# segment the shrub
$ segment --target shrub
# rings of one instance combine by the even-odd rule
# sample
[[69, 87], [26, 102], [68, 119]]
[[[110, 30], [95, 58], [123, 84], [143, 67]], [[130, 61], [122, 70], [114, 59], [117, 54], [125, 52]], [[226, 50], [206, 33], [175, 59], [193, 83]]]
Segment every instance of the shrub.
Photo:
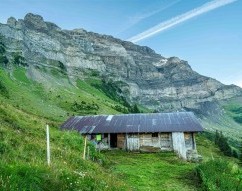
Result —
[[6, 87], [2, 81], [0, 79], [0, 94], [5, 97], [8, 98], [9, 98], [9, 93]]
[[25, 66], [23, 67], [27, 66], [28, 66], [28, 65], [25, 60], [26, 59], [19, 54], [20, 53], [15, 53], [13, 56], [13, 63], [16, 65], [21, 66]]

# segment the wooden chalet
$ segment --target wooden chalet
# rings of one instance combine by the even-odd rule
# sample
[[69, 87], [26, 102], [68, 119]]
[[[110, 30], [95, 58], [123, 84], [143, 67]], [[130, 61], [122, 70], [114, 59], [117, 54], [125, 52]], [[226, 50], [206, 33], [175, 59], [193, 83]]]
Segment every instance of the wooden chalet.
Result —
[[192, 112], [176, 112], [174, 113], [161, 113], [139, 114], [104, 115], [84, 116], [78, 116], [69, 118], [60, 128], [64, 130], [75, 130], [84, 135], [87, 135], [89, 140], [96, 144], [98, 148], [105, 149], [118, 148], [131, 151], [140, 151], [155, 152], [165, 150], [175, 151], [182, 159], [187, 159], [187, 155], [196, 149], [195, 133], [203, 131], [203, 129], [200, 123]]

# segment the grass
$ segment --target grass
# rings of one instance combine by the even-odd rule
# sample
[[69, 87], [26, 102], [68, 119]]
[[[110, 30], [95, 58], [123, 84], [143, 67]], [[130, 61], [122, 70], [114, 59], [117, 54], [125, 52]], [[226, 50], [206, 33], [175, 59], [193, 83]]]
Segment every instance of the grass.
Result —
[[173, 152], [151, 153], [146, 154], [144, 153], [128, 153], [124, 151], [111, 151], [103, 153], [107, 158], [113, 162], [109, 170], [116, 175], [122, 180], [128, 184], [133, 190], [165, 190], [163, 191], [179, 190], [183, 191], [196, 190], [198, 185], [197, 179], [194, 175], [194, 168], [195, 164], [190, 163], [180, 160]]
[[[59, 129], [60, 124], [71, 115], [76, 115], [79, 113], [71, 109], [72, 103], [85, 101], [87, 105], [95, 103], [100, 109], [94, 107], [96, 113], [119, 113], [107, 105], [116, 103], [111, 100], [104, 102], [103, 99], [109, 99], [103, 94], [102, 98], [96, 95], [92, 95], [87, 91], [84, 92], [80, 89], [70, 84], [65, 87], [64, 80], [57, 77], [51, 77], [48, 88], [45, 84], [38, 83], [28, 78], [26, 74], [26, 69], [22, 67], [14, 67], [12, 73], [7, 72], [3, 69], [0, 69], [1, 88], [4, 89], [4, 94], [0, 94], [0, 190], [8, 190], [12, 191], [19, 190], [99, 190], [117, 190], [120, 188], [127, 190], [126, 184], [113, 175], [108, 174], [100, 163], [105, 164], [105, 158], [95, 151], [94, 147], [89, 144], [91, 160], [85, 162], [82, 158], [83, 150], [83, 140], [78, 133], [72, 132], [61, 132]], [[46, 164], [45, 126], [48, 122], [50, 126], [51, 148], [51, 165], [49, 168]], [[57, 89], [55, 83], [59, 81], [60, 86]], [[89, 113], [93, 111], [81, 111]]]
[[[48, 80], [46, 84], [41, 81], [37, 82], [32, 80], [27, 77], [25, 68], [21, 67], [14, 67], [12, 73], [7, 72], [3, 69], [0, 69], [0, 75], [1, 89], [5, 91], [0, 96], [0, 190], [64, 190], [182, 190], [198, 190], [201, 184], [196, 177], [196, 170], [197, 164], [185, 162], [177, 158], [175, 154], [170, 152], [147, 154], [128, 153], [123, 151], [112, 151], [98, 154], [90, 143], [89, 143], [91, 160], [85, 161], [82, 159], [83, 149], [83, 140], [77, 132], [65, 132], [59, 131], [60, 124], [71, 115], [100, 114], [112, 114], [119, 113], [114, 106], [124, 107], [120, 102], [113, 100], [101, 90], [95, 88], [92, 84], [97, 84], [102, 82], [95, 75], [85, 80], [79, 80], [75, 83], [71, 84], [65, 75], [58, 73], [59, 69], [55, 71], [46, 69], [42, 77]], [[229, 160], [236, 164], [236, 159], [225, 157], [212, 142], [203, 135], [198, 135], [197, 140], [198, 152], [203, 155], [205, 162], [214, 159], [221, 159]], [[51, 167], [46, 166], [46, 159], [45, 126], [47, 122], [50, 126], [51, 140]]]
[[[1, 158], [0, 163], [0, 190], [54, 190], [116, 190], [120, 187], [125, 188], [125, 184], [114, 176], [107, 173], [103, 167], [97, 163], [101, 160], [104, 165], [106, 160], [100, 154], [96, 153], [92, 145], [89, 145], [90, 149], [90, 156], [95, 161], [85, 161], [82, 159], [83, 149], [83, 140], [78, 133], [72, 132], [62, 132], [57, 129], [58, 123], [34, 115], [28, 114], [6, 103], [1, 102], [0, 109], [0, 154]], [[51, 167], [47, 167], [46, 162], [45, 123], [51, 124], [50, 135], [51, 139]]]
[[229, 190], [234, 191], [238, 191], [242, 190], [242, 170], [236, 164], [223, 160], [219, 159], [221, 160], [214, 160], [208, 161], [205, 163], [199, 165], [196, 169], [202, 183], [201, 186], [201, 190], [205, 190], [203, 191], [209, 190], [214, 191], [221, 190], [225, 191]]
[[[66, 82], [69, 80], [62, 79], [57, 78], [59, 77], [54, 77], [50, 74], [48, 74], [49, 80], [48, 84], [43, 83], [39, 83], [30, 79], [26, 75], [26, 69], [19, 67], [15, 67], [12, 73], [9, 73], [0, 68], [0, 74], [1, 84], [4, 84], [7, 89], [9, 96], [8, 102], [20, 109], [26, 111], [24, 112], [30, 113], [55, 120], [62, 122], [70, 116], [73, 115], [102, 114], [101, 113], [111, 114], [120, 113], [116, 111], [114, 106], [119, 104], [109, 98], [102, 92], [94, 88], [90, 85], [84, 81], [78, 83], [78, 88]], [[86, 109], [79, 110], [73, 109], [73, 104], [78, 103], [80, 104], [81, 102], [85, 102], [89, 105], [97, 105], [98, 107]], [[55, 84], [58, 82], [58, 85]]]
[[[106, 158], [110, 160], [111, 162], [108, 167], [109, 171], [119, 177], [122, 181], [126, 182], [128, 186], [135, 190], [141, 191], [146, 190], [183, 191], [196, 190], [200, 190], [202, 186], [204, 180], [199, 179], [197, 172], [198, 167], [201, 169], [206, 168], [206, 164], [216, 160], [230, 161], [230, 165], [236, 165], [237, 159], [230, 157], [225, 157], [223, 154], [212, 141], [208, 139], [206, 134], [200, 134], [196, 136], [198, 153], [203, 156], [203, 161], [202, 165], [195, 163], [189, 163], [180, 159], [172, 152], [150, 153], [135, 153], [116, 150], [105, 152], [103, 152]], [[213, 179], [209, 180], [214, 183]], [[212, 171], [216, 169], [210, 169]]]

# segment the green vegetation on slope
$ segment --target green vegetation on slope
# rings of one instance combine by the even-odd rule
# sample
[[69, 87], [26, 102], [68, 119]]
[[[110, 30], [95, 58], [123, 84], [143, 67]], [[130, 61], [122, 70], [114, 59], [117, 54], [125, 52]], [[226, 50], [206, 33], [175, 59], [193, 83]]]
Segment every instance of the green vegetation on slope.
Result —
[[[90, 71], [90, 77], [72, 82], [68, 78], [63, 63], [52, 60], [47, 61], [50, 67], [32, 66], [31, 71], [20, 53], [12, 55], [11, 63], [7, 60], [4, 43], [0, 43], [0, 66], [11, 64], [11, 70], [6, 71], [6, 66], [0, 69], [0, 155], [0, 190], [67, 190], [169, 190], [198, 190], [201, 184], [196, 177], [196, 167], [200, 169], [199, 174], [204, 188], [209, 177], [210, 171], [205, 171], [203, 166], [182, 161], [173, 153], [139, 154], [120, 151], [113, 151], [100, 154], [96, 152], [93, 146], [89, 144], [91, 160], [87, 161], [82, 160], [83, 148], [83, 140], [77, 132], [61, 132], [58, 128], [61, 122], [72, 115], [128, 113], [133, 111], [137, 112], [142, 107], [135, 105], [131, 106], [123, 98], [118, 85], [102, 80], [96, 71]], [[199, 135], [197, 141], [199, 153], [203, 155], [205, 161], [221, 158], [237, 162], [234, 158], [224, 157], [214, 143]], [[51, 124], [51, 149], [52, 163], [50, 167], [46, 166], [45, 123]], [[224, 168], [216, 169], [208, 161], [208, 166], [213, 170], [217, 171], [216, 178], [210, 180], [208, 184], [216, 184], [220, 174], [227, 171], [223, 171]], [[200, 171], [204, 174], [206, 179], [202, 179]], [[234, 179], [234, 172], [230, 176]], [[31, 80], [30, 76], [36, 80]]]
[[225, 105], [224, 107], [229, 116], [230, 116], [238, 123], [242, 124], [242, 98], [239, 98], [232, 100], [230, 103]]
[[[45, 117], [54, 120], [63, 121], [67, 118], [72, 115], [103, 114], [101, 113], [110, 114], [114, 114], [119, 112], [115, 108], [115, 106], [125, 107], [106, 96], [102, 91], [96, 90], [93, 93], [94, 88], [86, 82], [78, 83], [78, 88], [70, 84], [67, 79], [63, 78], [59, 79], [58, 77], [51, 77], [48, 82], [50, 86], [46, 86], [46, 84], [39, 83], [31, 80], [26, 76], [26, 69], [22, 67], [14, 67], [12, 72], [9, 73], [0, 68], [0, 82], [1, 94], [9, 97], [8, 102], [20, 109], [26, 112]], [[59, 80], [60, 80], [60, 84], [53, 84]], [[51, 76], [46, 76], [47, 78]]]
[[[1, 158], [0, 163], [0, 190], [9, 190], [14, 191], [19, 189], [22, 190], [54, 190], [58, 191], [63, 190], [116, 190], [121, 187], [125, 189], [125, 185], [115, 177], [105, 172], [104, 168], [99, 165], [96, 161], [101, 161], [105, 165], [105, 159], [100, 154], [96, 153], [92, 145], [89, 144], [90, 152], [90, 158], [96, 162], [82, 160], [83, 146], [83, 140], [78, 133], [72, 132], [62, 132], [55, 128], [56, 123], [24, 112], [6, 103], [1, 99], [0, 112], [0, 154]], [[52, 162], [50, 168], [46, 164], [45, 124], [47, 123], [51, 124], [50, 137], [51, 135], [51, 154]]]
[[209, 161], [199, 165], [196, 169], [200, 179], [201, 183], [201, 187], [200, 189], [205, 191], [209, 190], [210, 191], [238, 191], [242, 190], [242, 172], [236, 164], [223, 160], [213, 160]]
[[3, 39], [1, 35], [0, 36], [0, 67], [2, 65], [6, 66], [8, 63], [9, 62], [6, 56], [6, 48], [5, 44], [4, 44], [2, 39]]
[[[112, 107], [112, 105], [119, 104], [109, 98], [101, 92], [98, 94], [103, 96], [93, 95], [89, 92], [76, 87], [70, 84], [67, 79], [63, 79], [64, 74], [57, 72], [55, 77], [47, 76], [50, 86], [33, 81], [27, 77], [27, 73], [25, 67], [14, 66], [10, 72], [0, 68], [0, 86], [1, 90], [0, 97], [0, 176], [0, 190], [9, 190], [11, 191], [20, 190], [113, 190], [127, 189], [124, 183], [120, 181], [114, 176], [107, 173], [100, 163], [104, 165], [106, 161], [103, 156], [96, 152], [93, 146], [89, 144], [91, 161], [85, 161], [82, 159], [83, 149], [83, 140], [78, 133], [72, 132], [63, 132], [59, 130], [59, 125], [70, 115], [101, 113], [118, 113]], [[45, 123], [50, 124], [51, 146], [51, 153], [52, 163], [49, 168], [46, 163]], [[78, 102], [85, 105], [85, 108], [79, 108]], [[60, 85], [53, 84], [60, 81]], [[88, 88], [92, 86], [87, 84]]]

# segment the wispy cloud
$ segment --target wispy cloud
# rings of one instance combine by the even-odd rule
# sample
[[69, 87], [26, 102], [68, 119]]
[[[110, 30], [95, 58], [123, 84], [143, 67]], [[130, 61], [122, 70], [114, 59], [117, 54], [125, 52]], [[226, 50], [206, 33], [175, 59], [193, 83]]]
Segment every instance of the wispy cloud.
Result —
[[182, 0], [177, 0], [173, 1], [166, 5], [161, 7], [161, 8], [151, 11], [142, 13], [142, 14], [135, 15], [131, 17], [128, 19], [128, 23], [123, 27], [121, 31], [118, 32], [118, 34], [119, 34], [129, 29], [135, 25], [146, 19], [159, 13], [162, 11], [163, 11], [171, 7], [181, 1]]
[[175, 26], [188, 20], [195, 17], [213, 10], [226, 5], [234, 2], [238, 0], [213, 0], [213, 1], [206, 3], [203, 5], [199, 7], [180, 15], [163, 22], [147, 30], [128, 39], [127, 40], [135, 43], [139, 41], [143, 40], [152, 36], [163, 31]]
[[177, 3], [181, 1], [182, 0], [175, 0], [177, 1], [173, 1], [168, 4], [165, 6], [153, 11], [141, 14], [130, 18], [132, 24], [136, 24], [147, 18], [148, 18], [158, 13], [167, 9], [171, 7]]

